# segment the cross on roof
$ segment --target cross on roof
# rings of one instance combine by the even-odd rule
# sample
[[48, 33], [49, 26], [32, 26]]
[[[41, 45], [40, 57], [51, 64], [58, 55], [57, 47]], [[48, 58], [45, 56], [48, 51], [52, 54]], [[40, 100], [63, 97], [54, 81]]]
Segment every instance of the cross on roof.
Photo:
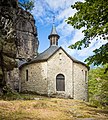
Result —
[[55, 24], [55, 16], [53, 16], [53, 24]]

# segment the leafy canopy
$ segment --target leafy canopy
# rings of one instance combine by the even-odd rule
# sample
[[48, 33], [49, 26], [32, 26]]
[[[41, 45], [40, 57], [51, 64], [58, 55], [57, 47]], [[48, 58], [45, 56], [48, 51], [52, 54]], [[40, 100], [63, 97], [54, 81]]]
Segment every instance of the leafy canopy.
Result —
[[107, 68], [108, 64], [104, 65], [104, 67], [99, 67], [95, 69], [91, 69], [89, 72], [89, 86], [88, 84], [89, 92], [89, 100], [92, 104], [100, 106], [103, 105], [105, 107], [107, 106], [108, 108], [108, 74], [104, 74], [105, 69]]
[[32, 0], [19, 0], [18, 5], [19, 3], [19, 6], [23, 8], [23, 9], [27, 11], [31, 11], [33, 9], [34, 5], [34, 1]]
[[[76, 49], [80, 50], [84, 47], [85, 48], [89, 47], [89, 46], [94, 39], [101, 40], [108, 40], [108, 0], [85, 0], [85, 2], [77, 2], [73, 5], [71, 5], [72, 9], [76, 9], [78, 11], [74, 14], [75, 15], [70, 17], [66, 20], [68, 24], [71, 24], [75, 29], [79, 29], [84, 28], [84, 30], [82, 31], [84, 34], [84, 38], [82, 40], [78, 41], [74, 44], [73, 44], [68, 47], [72, 49]], [[92, 52], [94, 52], [94, 55], [87, 58], [85, 61], [88, 62], [89, 65], [93, 63], [94, 65], [98, 65], [102, 64], [103, 65], [107, 63], [108, 61], [108, 43], [107, 43], [103, 45], [98, 49], [96, 49]]]

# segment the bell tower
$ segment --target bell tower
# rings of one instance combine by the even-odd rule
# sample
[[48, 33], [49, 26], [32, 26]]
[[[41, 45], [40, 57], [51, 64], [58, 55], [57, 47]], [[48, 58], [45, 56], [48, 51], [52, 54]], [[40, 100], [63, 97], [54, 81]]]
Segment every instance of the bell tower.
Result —
[[48, 37], [49, 41], [50, 39], [50, 46], [55, 45], [53, 46], [58, 46], [58, 40], [60, 37], [57, 32], [56, 29], [55, 24], [53, 19], [53, 24], [51, 32], [49, 36]]

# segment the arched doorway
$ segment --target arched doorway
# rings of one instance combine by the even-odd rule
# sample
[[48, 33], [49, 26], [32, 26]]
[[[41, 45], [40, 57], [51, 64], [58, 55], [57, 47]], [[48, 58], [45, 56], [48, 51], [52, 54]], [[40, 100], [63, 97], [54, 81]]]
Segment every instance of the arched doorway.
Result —
[[58, 74], [56, 77], [56, 90], [59, 91], [65, 91], [65, 76], [62, 74]]

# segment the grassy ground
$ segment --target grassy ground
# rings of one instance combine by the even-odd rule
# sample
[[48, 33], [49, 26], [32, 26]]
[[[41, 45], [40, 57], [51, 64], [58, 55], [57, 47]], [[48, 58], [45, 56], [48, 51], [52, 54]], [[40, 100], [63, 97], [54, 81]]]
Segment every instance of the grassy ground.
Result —
[[[38, 96], [31, 96], [35, 98], [35, 100], [15, 100], [11, 101], [7, 100], [0, 100], [0, 120], [108, 120], [108, 110], [102, 110], [98, 108], [95, 108], [89, 105], [90, 104], [85, 102], [69, 99], [64, 99], [54, 98], [50, 98]], [[25, 96], [23, 96], [23, 98], [25, 97], [26, 99], [31, 97], [27, 95]]]

